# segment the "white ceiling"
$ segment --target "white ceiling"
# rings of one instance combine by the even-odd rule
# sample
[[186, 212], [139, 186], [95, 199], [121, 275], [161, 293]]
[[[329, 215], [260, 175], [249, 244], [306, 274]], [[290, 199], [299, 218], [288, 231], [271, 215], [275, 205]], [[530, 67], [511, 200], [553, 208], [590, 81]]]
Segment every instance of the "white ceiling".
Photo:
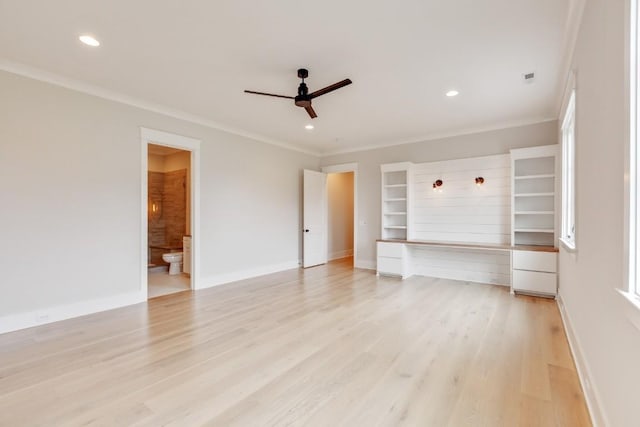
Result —
[[[127, 1], [69, 0], [0, 0], [0, 57], [5, 63], [22, 64], [145, 101], [188, 113], [224, 127], [321, 154], [425, 139], [434, 136], [555, 119], [566, 46], [570, 0], [403, 0], [298, 1], [288, 0], [259, 1], [235, 0], [207, 1], [143, 0]], [[308, 88], [313, 91], [348, 77], [353, 84], [312, 101], [319, 118], [312, 120], [290, 100], [245, 94], [247, 89], [295, 96], [299, 81], [295, 71], [301, 67], [309, 68]], [[78, 41], [79, 34], [92, 33], [103, 45], [90, 49]], [[522, 73], [536, 71], [535, 83], [523, 84]], [[447, 99], [445, 91], [458, 89], [461, 95]], [[313, 121], [314, 131], [304, 130], [304, 125]]]

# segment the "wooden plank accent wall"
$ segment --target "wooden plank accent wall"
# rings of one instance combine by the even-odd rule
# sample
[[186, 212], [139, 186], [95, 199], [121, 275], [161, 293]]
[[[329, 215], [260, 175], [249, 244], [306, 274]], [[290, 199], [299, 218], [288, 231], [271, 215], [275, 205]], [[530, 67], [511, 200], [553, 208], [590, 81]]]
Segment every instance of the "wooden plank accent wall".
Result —
[[[413, 194], [414, 208], [411, 229], [412, 239], [425, 240], [509, 244], [511, 228], [511, 205], [510, 155], [491, 156], [415, 164]], [[431, 184], [440, 178], [444, 183], [440, 191], [434, 191]], [[484, 184], [478, 188], [474, 180], [481, 175], [485, 180]]]
[[[492, 156], [423, 163], [414, 165], [413, 182], [413, 213], [410, 228], [411, 238], [416, 240], [510, 244], [511, 222], [511, 197], [510, 156], [506, 154]], [[412, 274], [505, 285], [510, 285], [510, 254], [505, 252], [425, 247], [412, 247], [410, 251]], [[431, 184], [438, 179], [444, 181], [440, 191], [434, 191]], [[475, 178], [481, 176], [486, 180], [482, 186], [475, 185]]]

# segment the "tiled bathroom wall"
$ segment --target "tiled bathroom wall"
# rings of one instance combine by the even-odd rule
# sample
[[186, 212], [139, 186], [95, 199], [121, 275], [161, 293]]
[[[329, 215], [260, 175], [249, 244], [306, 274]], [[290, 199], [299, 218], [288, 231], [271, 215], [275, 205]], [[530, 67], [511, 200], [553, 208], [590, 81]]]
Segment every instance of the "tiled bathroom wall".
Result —
[[182, 241], [183, 237], [186, 233], [186, 169], [177, 170], [164, 173], [164, 183], [163, 204], [165, 227], [165, 242], [169, 245], [175, 247], [182, 247]]
[[168, 172], [148, 172], [148, 227], [149, 263], [156, 265], [163, 265], [162, 254], [174, 250], [179, 251], [182, 246], [182, 238], [186, 233], [186, 177], [187, 169]]

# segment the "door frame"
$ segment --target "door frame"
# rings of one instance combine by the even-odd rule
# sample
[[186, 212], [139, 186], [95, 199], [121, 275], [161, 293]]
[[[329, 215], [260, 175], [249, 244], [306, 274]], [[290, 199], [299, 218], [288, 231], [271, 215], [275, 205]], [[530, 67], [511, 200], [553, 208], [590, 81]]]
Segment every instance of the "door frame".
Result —
[[[358, 163], [346, 163], [344, 164], [330, 165], [322, 167], [321, 171], [328, 174], [331, 173], [336, 173], [353, 172], [353, 184], [354, 186], [353, 191], [354, 197], [353, 204], [354, 208], [353, 217], [353, 239], [354, 243], [353, 254], [353, 266], [357, 268], [358, 238], [358, 167]], [[327, 211], [326, 214], [328, 219], [328, 202], [325, 204]], [[327, 238], [329, 233], [328, 224], [327, 220]]]
[[191, 152], [190, 163], [191, 174], [190, 181], [191, 202], [190, 207], [190, 219], [192, 240], [191, 249], [191, 290], [199, 289], [200, 283], [200, 205], [200, 150], [201, 140], [196, 139], [185, 136], [148, 128], [140, 127], [141, 153], [141, 216], [140, 265], [141, 269], [140, 278], [140, 289], [145, 301], [148, 299], [148, 273], [147, 269], [148, 243], [148, 145], [152, 144], [175, 148]]

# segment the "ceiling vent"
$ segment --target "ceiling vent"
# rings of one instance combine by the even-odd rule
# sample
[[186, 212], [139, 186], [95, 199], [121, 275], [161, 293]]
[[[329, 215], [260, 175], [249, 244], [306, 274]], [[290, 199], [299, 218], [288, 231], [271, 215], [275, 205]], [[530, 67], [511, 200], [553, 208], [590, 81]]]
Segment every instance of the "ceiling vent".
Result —
[[523, 74], [523, 81], [526, 83], [532, 83], [535, 79], [535, 74], [534, 72], [531, 72]]

